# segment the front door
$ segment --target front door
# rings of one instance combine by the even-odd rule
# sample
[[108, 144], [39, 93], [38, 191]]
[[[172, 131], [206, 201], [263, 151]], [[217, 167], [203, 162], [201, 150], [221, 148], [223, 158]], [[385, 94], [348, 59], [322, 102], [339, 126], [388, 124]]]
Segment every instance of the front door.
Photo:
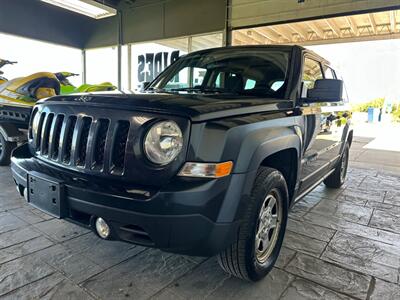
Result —
[[[340, 154], [341, 144], [344, 125], [342, 119], [343, 103], [329, 102], [320, 102], [311, 104], [303, 103], [301, 109], [305, 126], [304, 125], [303, 139], [304, 143], [301, 176], [301, 181], [300, 192], [304, 192], [311, 187], [329, 171], [337, 160]], [[318, 60], [311, 57], [305, 56], [303, 64], [302, 97], [306, 97], [308, 89], [313, 89], [316, 80], [326, 78], [336, 78], [334, 72], [326, 66], [321, 64]]]

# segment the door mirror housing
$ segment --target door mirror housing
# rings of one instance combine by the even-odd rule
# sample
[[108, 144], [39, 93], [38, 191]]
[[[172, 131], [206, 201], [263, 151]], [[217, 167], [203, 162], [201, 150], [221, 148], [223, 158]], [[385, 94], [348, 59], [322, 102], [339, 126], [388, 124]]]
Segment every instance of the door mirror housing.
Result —
[[307, 91], [307, 98], [302, 98], [302, 102], [306, 103], [327, 102], [339, 102], [343, 100], [343, 87], [344, 85], [342, 80], [334, 79], [319, 79], [315, 81], [314, 88]]

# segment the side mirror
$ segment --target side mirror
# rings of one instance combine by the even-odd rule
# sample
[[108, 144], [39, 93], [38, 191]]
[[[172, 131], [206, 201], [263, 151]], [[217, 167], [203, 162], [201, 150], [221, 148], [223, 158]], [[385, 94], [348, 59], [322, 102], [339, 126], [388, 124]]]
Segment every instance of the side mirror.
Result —
[[314, 88], [307, 91], [307, 97], [302, 99], [304, 103], [327, 102], [339, 102], [343, 100], [343, 85], [344, 85], [342, 80], [334, 79], [320, 79], [315, 82]]

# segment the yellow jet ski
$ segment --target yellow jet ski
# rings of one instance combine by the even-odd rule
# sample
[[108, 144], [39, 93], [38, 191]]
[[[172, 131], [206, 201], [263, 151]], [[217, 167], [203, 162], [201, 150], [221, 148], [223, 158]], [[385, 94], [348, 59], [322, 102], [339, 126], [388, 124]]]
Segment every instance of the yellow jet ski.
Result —
[[[17, 78], [10, 80], [6, 80], [0, 81], [0, 106], [3, 105], [30, 107], [34, 106], [37, 100], [61, 94], [60, 93], [60, 84], [57, 78], [53, 73], [47, 72], [40, 72], [24, 77]], [[11, 63], [16, 63], [0, 59], [0, 66]]]
[[[11, 80], [1, 77], [0, 82], [0, 166], [9, 164], [12, 150], [19, 144], [25, 142], [27, 139], [26, 131], [28, 128], [29, 121], [32, 108], [38, 100], [60, 94], [60, 83], [57, 78], [53, 73], [45, 72], [40, 72], [24, 77], [16, 78]], [[3, 65], [16, 63], [0, 59], [0, 69]]]

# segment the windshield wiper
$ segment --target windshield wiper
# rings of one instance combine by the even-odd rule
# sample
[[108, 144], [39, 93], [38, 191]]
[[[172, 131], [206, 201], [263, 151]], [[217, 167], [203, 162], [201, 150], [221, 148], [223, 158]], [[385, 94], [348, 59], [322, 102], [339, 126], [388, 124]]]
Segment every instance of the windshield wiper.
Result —
[[191, 92], [208, 93], [222, 93], [237, 94], [237, 92], [232, 91], [224, 89], [216, 88], [211, 88], [193, 87], [190, 87], [186, 88], [177, 88], [171, 89], [169, 90], [175, 92], [184, 91]]
[[187, 87], [185, 88], [173, 88], [168, 91], [199, 91], [202, 89], [198, 87]]
[[149, 87], [143, 91], [147, 92], [145, 91], [158, 92], [166, 92], [166, 90], [161, 88]]

